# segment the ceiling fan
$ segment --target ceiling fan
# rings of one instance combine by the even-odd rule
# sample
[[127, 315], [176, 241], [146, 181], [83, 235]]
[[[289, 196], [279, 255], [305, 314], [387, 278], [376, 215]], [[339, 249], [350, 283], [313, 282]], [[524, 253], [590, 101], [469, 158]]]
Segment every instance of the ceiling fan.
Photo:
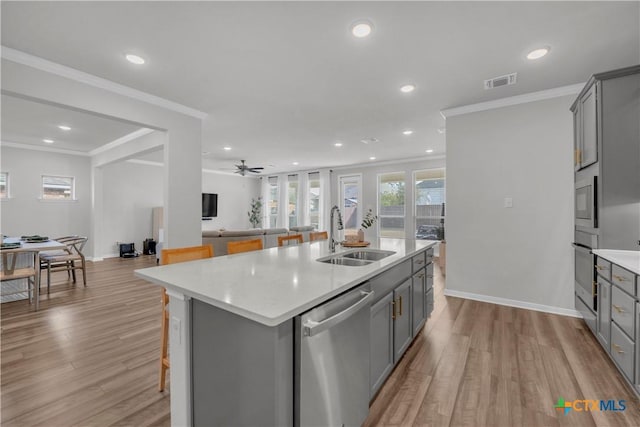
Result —
[[255, 173], [259, 173], [265, 168], [261, 167], [250, 167], [245, 164], [245, 160], [241, 160], [241, 164], [239, 165], [235, 165], [238, 170], [234, 172], [237, 173], [243, 176], [245, 176], [246, 172]]

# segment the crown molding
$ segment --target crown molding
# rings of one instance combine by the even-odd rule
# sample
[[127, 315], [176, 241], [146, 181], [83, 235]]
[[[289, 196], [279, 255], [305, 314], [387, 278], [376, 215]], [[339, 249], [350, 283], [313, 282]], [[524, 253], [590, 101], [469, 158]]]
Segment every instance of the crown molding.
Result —
[[73, 68], [69, 67], [2, 45], [1, 48], [1, 57], [7, 60], [67, 78], [82, 83], [154, 105], [183, 114], [200, 119], [205, 119], [208, 114], [175, 102], [102, 78], [96, 76]]
[[569, 95], [578, 95], [584, 86], [584, 83], [580, 83], [571, 85], [535, 92], [484, 102], [441, 110], [440, 113], [444, 119], [445, 118], [477, 112], [505, 107], [559, 97]]
[[77, 156], [90, 157], [89, 153], [73, 150], [64, 149], [51, 147], [40, 146], [6, 141], [0, 141], [0, 148], [5, 147], [36, 151], [49, 152], [63, 154], [72, 155]]
[[144, 165], [160, 167], [164, 167], [164, 163], [160, 162], [136, 159], [129, 159], [125, 162], [131, 163]]
[[330, 167], [330, 169], [335, 170], [339, 170], [350, 169], [360, 167], [372, 167], [390, 165], [402, 163], [411, 163], [423, 161], [436, 160], [446, 159], [446, 154], [438, 154], [436, 155], [419, 157], [415, 158], [401, 159], [392, 160], [375, 162], [359, 163], [334, 167]]
[[146, 128], [142, 128], [117, 139], [99, 147], [87, 153], [91, 156], [104, 152], [148, 134], [149, 134], [155, 131], [152, 129]]

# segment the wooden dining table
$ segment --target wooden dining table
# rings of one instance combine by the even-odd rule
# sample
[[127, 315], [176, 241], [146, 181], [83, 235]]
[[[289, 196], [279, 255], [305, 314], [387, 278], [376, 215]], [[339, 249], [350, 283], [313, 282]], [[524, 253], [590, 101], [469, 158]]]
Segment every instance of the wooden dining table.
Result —
[[[2, 248], [1, 253], [7, 253], [25, 250], [35, 251], [39, 253], [41, 252], [66, 249], [67, 245], [55, 240], [51, 240], [32, 242], [23, 241], [20, 237], [6, 237], [2, 239], [2, 243], [20, 243], [20, 246], [8, 248]], [[19, 258], [17, 259], [18, 267], [27, 267], [30, 263], [28, 257], [24, 257], [23, 259]], [[36, 310], [38, 310], [39, 302], [39, 288], [34, 293], [35, 304]], [[34, 261], [34, 268], [39, 270], [38, 256]], [[19, 280], [29, 280], [27, 279], [16, 279]]]

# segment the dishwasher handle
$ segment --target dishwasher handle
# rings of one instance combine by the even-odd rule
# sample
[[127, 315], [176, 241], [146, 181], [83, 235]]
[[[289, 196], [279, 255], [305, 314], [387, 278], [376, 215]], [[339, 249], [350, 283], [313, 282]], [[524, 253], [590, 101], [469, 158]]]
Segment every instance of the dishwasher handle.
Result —
[[307, 336], [310, 337], [318, 334], [341, 322], [351, 316], [362, 308], [363, 306], [367, 305], [374, 295], [373, 291], [365, 292], [367, 291], [360, 291], [362, 298], [354, 304], [342, 311], [320, 322], [317, 322], [310, 319], [303, 324], [303, 336]]

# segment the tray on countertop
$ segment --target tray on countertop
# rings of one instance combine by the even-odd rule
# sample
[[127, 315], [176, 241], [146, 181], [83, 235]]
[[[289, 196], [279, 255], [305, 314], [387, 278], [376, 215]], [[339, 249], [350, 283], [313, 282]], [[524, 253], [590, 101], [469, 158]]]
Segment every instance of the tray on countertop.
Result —
[[341, 244], [344, 247], [365, 247], [370, 245], [370, 242], [366, 241], [358, 242], [354, 242], [342, 241]]

